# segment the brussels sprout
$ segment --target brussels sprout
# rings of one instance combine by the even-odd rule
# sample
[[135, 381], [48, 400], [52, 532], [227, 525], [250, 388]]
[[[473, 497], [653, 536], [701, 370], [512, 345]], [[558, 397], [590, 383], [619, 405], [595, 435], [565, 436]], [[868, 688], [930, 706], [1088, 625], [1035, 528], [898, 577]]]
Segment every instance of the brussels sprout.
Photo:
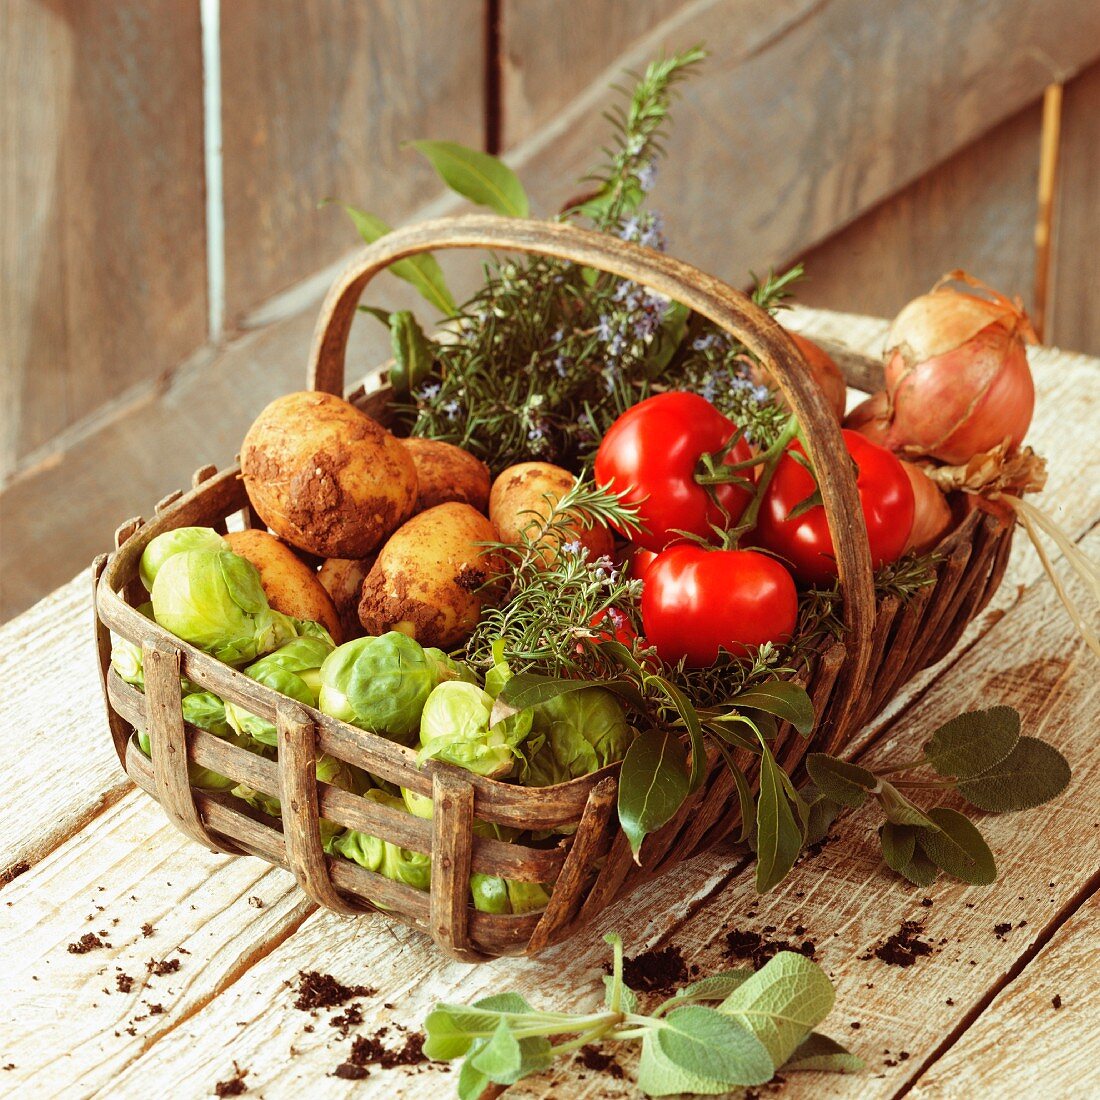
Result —
[[437, 684], [447, 680], [454, 679], [469, 683], [477, 683], [476, 675], [469, 665], [462, 661], [456, 660], [440, 649], [432, 647], [424, 649], [425, 655], [436, 662], [440, 666], [437, 670]]
[[506, 879], [475, 872], [470, 875], [470, 890], [474, 906], [477, 910], [488, 913], [507, 914], [512, 912]]
[[504, 641], [501, 637], [493, 641], [491, 651], [494, 665], [487, 671], [485, 678], [485, 691], [495, 699], [512, 676], [512, 672], [504, 655]]
[[270, 609], [255, 566], [228, 550], [187, 550], [172, 555], [162, 563], [153, 582], [152, 603], [156, 622], [178, 636], [230, 664], [244, 663], [272, 650], [297, 635], [290, 618]]
[[221, 535], [209, 527], [184, 527], [165, 532], [152, 539], [143, 552], [139, 565], [139, 576], [147, 591], [151, 592], [157, 573], [166, 560], [176, 554], [192, 550], [206, 550], [223, 551], [229, 549], [229, 545]]
[[425, 819], [431, 819], [433, 815], [433, 802], [430, 796], [419, 794], [407, 788], [401, 788], [401, 794], [406, 808], [414, 816]]
[[544, 909], [550, 900], [550, 892], [543, 884], [535, 882], [525, 882], [513, 880], [505, 880], [512, 913], [519, 914]]
[[327, 644], [329, 650], [335, 648], [335, 643], [327, 629], [317, 621], [297, 619], [290, 617], [298, 637], [305, 638], [310, 637], [319, 639]]
[[489, 728], [493, 698], [475, 685], [459, 681], [448, 681], [436, 687], [427, 699], [421, 718], [418, 764], [434, 757], [487, 777], [502, 778], [511, 773], [519, 746], [531, 729], [531, 711], [526, 709]]
[[635, 734], [614, 694], [604, 688], [590, 687], [559, 696], [532, 708], [533, 734], [527, 746], [528, 751], [521, 764], [520, 779], [527, 786], [548, 786], [584, 776], [623, 758]]
[[[111, 631], [111, 666], [123, 681], [144, 690], [143, 657], [141, 647]], [[153, 619], [152, 603], [147, 601], [135, 609], [147, 618]]]
[[427, 652], [414, 640], [399, 632], [392, 631], [383, 635], [356, 639], [335, 649], [321, 667], [320, 709], [327, 714], [408, 745], [415, 739], [425, 701], [437, 684], [454, 676], [441, 651]]

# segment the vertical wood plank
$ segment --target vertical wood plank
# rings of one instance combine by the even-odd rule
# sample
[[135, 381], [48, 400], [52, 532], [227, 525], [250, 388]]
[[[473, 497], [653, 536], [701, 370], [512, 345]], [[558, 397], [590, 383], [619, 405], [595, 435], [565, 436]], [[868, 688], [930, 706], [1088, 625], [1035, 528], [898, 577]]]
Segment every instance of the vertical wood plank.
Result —
[[961, 267], [1009, 295], [1021, 295], [1029, 306], [1033, 300], [1034, 268], [1034, 235], [1041, 117], [1041, 108], [1036, 104], [1015, 115], [803, 256], [808, 277], [797, 290], [798, 300], [808, 305], [892, 317], [910, 299], [928, 290], [944, 272]]
[[206, 333], [206, 304], [200, 24], [197, 0], [118, 0], [94, 5], [76, 0], [13, 0], [0, 4], [0, 350], [0, 476], [11, 471], [16, 462], [133, 385], [171, 370], [203, 343]]
[[685, 5], [685, 0], [588, 0], [584, 3], [565, 3], [560, 0], [501, 0], [501, 148], [508, 149], [554, 119], [555, 115], [587, 85], [598, 78], [632, 43]]
[[1100, 354], [1100, 311], [1095, 303], [1100, 282], [1100, 94], [1100, 66], [1098, 62], [1066, 86], [1063, 102], [1062, 143], [1055, 214], [1055, 238], [1051, 299], [1047, 342], [1093, 355]]
[[484, 26], [481, 0], [453, 0], [444, 7], [427, 0], [235, 0], [221, 5], [221, 26], [227, 321], [230, 327], [254, 306], [353, 249], [358, 240], [344, 213], [336, 209], [317, 209], [323, 199], [336, 197], [396, 222], [442, 189], [428, 163], [400, 143], [419, 138], [444, 138], [480, 148], [484, 131]]

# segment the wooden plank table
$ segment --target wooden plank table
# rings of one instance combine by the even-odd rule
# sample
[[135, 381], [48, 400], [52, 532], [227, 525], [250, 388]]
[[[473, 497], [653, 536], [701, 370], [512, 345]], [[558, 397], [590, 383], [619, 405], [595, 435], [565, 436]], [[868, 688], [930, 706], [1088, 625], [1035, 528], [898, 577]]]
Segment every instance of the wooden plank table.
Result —
[[[436, 1064], [371, 1070], [361, 1081], [334, 1076], [356, 1036], [390, 1027], [389, 1043], [416, 1029], [437, 999], [468, 1000], [505, 988], [520, 989], [537, 1006], [581, 1010], [600, 997], [605, 930], [619, 930], [631, 953], [668, 944], [705, 972], [728, 964], [730, 930], [809, 940], [837, 988], [837, 1004], [824, 1029], [847, 1042], [869, 1065], [862, 1077], [794, 1074], [768, 1097], [1050, 1097], [1100, 1095], [1100, 1075], [1093, 1052], [1100, 1016], [1096, 991], [1100, 869], [1100, 745], [1094, 732], [1100, 689], [1099, 663], [1075, 634], [1030, 546], [1020, 537], [998, 596], [944, 663], [919, 675], [858, 738], [852, 754], [879, 765], [905, 754], [941, 721], [965, 708], [1004, 702], [1020, 710], [1025, 730], [1058, 745], [1075, 769], [1070, 789], [1050, 806], [982, 821], [1001, 870], [995, 886], [971, 887], [943, 879], [921, 891], [886, 873], [878, 860], [869, 818], [857, 813], [842, 821], [836, 837], [764, 899], [755, 895], [750, 871], [730, 850], [711, 851], [643, 889], [602, 917], [597, 928], [533, 961], [503, 960], [476, 967], [442, 959], [423, 936], [376, 915], [350, 920], [315, 910], [286, 873], [255, 860], [213, 855], [185, 840], [120, 772], [111, 748], [95, 677], [88, 574], [84, 574], [0, 630], [0, 773], [4, 778], [0, 836], [0, 1094], [16, 1096], [203, 1097], [241, 1068], [249, 1095], [441, 1097], [454, 1091], [455, 1071]], [[1043, 348], [1032, 355], [1039, 397], [1031, 443], [1050, 460], [1050, 482], [1041, 503], [1092, 556], [1100, 555], [1100, 445], [1100, 361]], [[299, 972], [312, 969], [378, 991], [355, 998], [364, 1019], [344, 1030], [329, 1023], [339, 1008], [312, 1014], [293, 1007]], [[508, 1092], [525, 1098], [636, 1096], [625, 1055], [626, 1079], [615, 1079], [572, 1062]], [[874, 355], [882, 344], [883, 321], [799, 310], [793, 325]], [[880, 962], [870, 949], [913, 918], [934, 950], [906, 970]], [[70, 952], [90, 932], [104, 945]]]

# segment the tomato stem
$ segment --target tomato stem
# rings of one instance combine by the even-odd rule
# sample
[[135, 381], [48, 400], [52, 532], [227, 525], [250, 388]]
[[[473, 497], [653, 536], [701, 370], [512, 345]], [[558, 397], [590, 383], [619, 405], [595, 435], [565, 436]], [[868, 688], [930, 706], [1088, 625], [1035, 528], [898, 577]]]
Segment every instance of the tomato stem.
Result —
[[779, 463], [789, 445], [799, 434], [799, 425], [793, 413], [779, 435], [769, 448], [756, 457], [756, 463], [762, 466], [761, 470], [756, 482], [753, 498], [743, 514], [735, 530], [735, 539], [752, 530], [756, 525], [762, 501]]

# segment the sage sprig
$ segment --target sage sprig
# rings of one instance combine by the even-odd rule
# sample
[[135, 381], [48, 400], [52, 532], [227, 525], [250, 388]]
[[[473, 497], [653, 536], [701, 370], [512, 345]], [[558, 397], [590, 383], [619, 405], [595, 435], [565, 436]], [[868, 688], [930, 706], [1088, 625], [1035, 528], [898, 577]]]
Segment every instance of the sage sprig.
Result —
[[447, 1061], [463, 1058], [457, 1089], [460, 1100], [477, 1100], [491, 1084], [507, 1086], [549, 1067], [555, 1059], [595, 1042], [641, 1043], [637, 1085], [649, 1097], [678, 1093], [723, 1094], [736, 1087], [765, 1084], [781, 1069], [786, 1073], [803, 1069], [856, 1072], [864, 1068], [861, 1060], [835, 1041], [814, 1031], [834, 1005], [834, 990], [827, 976], [813, 961], [793, 952], [780, 952], [760, 970], [738, 969], [721, 972], [687, 985], [646, 1014], [640, 1011], [639, 997], [623, 982], [623, 945], [617, 934], [604, 937], [613, 949], [612, 973], [605, 980], [604, 1006], [588, 1014], [534, 1010], [519, 993], [501, 993], [468, 1005], [438, 1004], [426, 1018], [424, 1052], [430, 1059]]

